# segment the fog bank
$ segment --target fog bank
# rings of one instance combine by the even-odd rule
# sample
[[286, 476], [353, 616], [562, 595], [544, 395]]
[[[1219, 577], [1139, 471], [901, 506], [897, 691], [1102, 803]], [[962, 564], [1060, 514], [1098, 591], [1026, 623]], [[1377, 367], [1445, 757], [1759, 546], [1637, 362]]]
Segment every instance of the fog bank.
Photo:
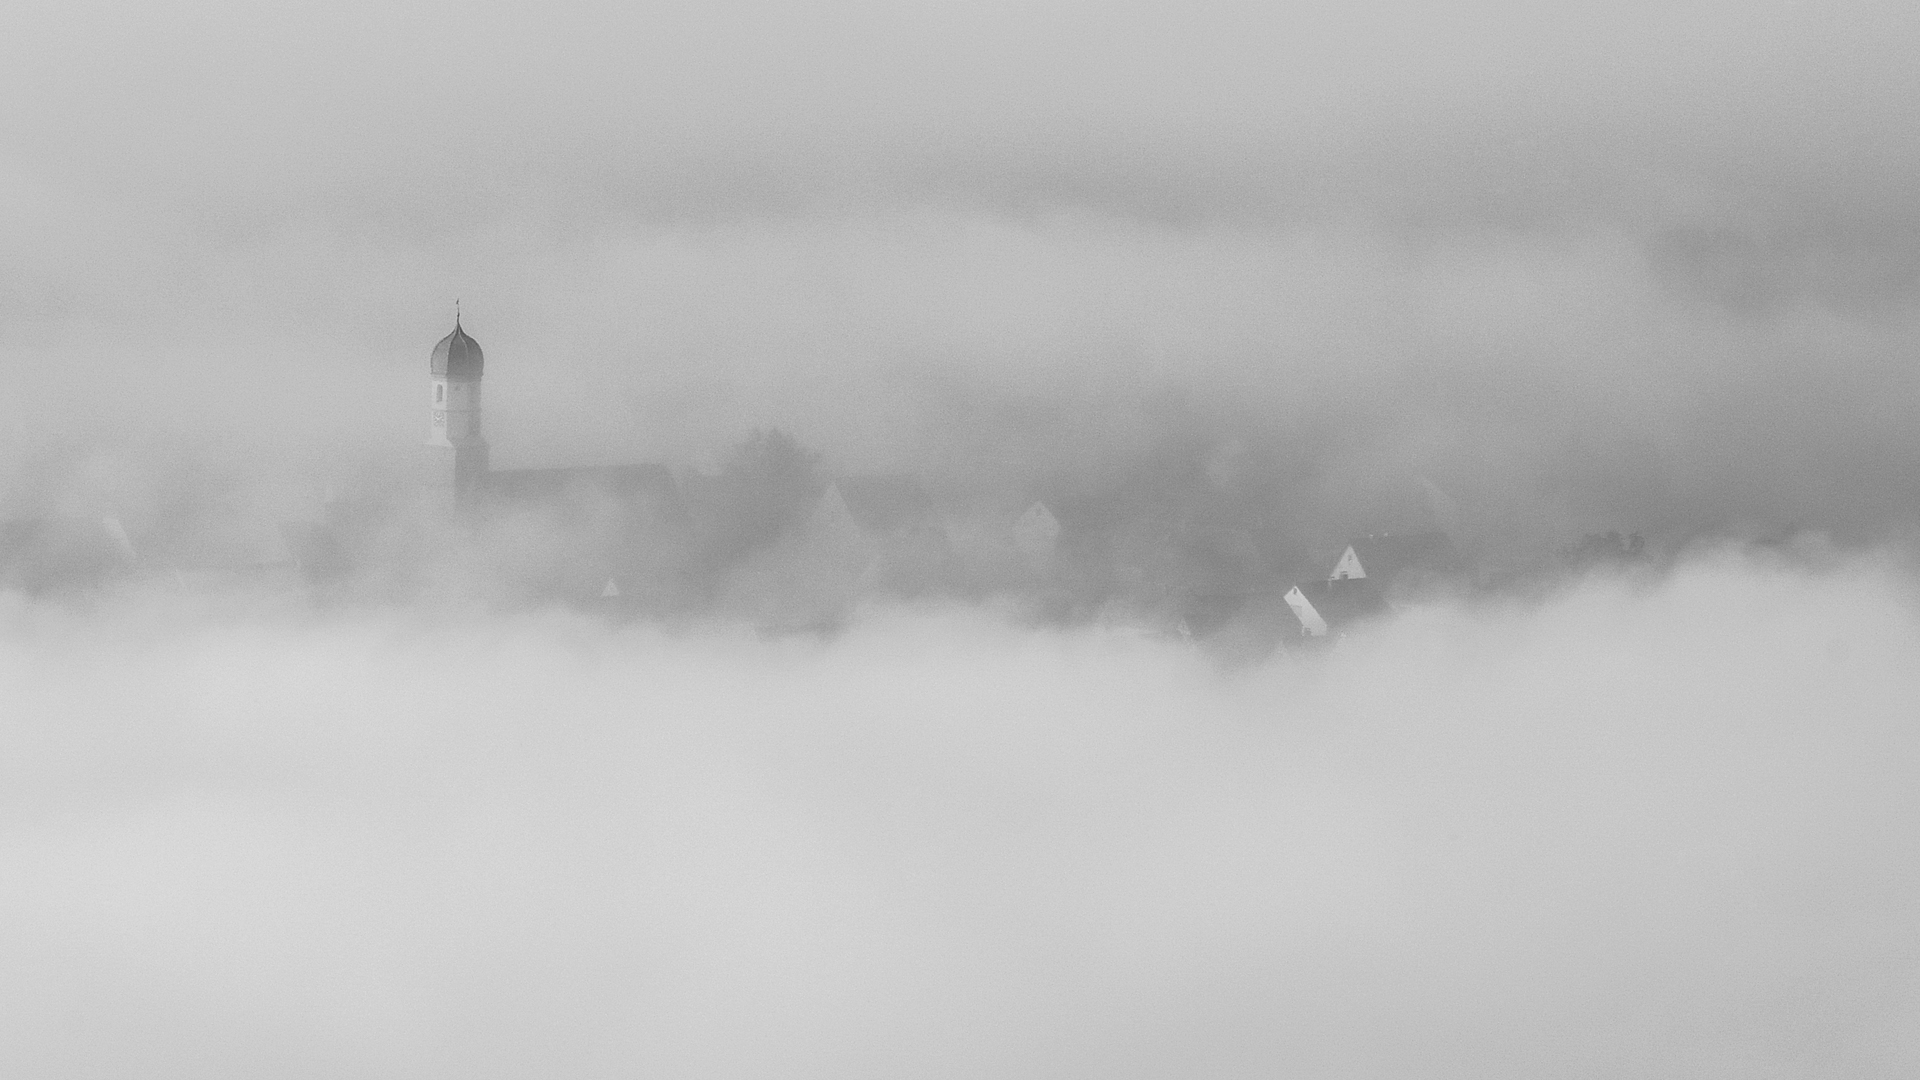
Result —
[[0, 1071], [35, 1076], [1114, 1076], [1835, 1076], [1908, 1072], [1920, 1056], [1915, 1010], [1920, 642], [1910, 578], [1869, 561], [1809, 573], [1730, 558], [1693, 563], [1657, 587], [1596, 579], [1537, 607], [1418, 610], [1324, 652], [1226, 673], [1180, 646], [1122, 635], [1014, 631], [981, 614], [877, 614], [832, 643], [665, 636], [552, 616], [446, 623], [421, 613], [193, 615], [172, 602], [86, 614], [15, 602], [0, 615], [0, 714], [0, 1009], [11, 1018]]

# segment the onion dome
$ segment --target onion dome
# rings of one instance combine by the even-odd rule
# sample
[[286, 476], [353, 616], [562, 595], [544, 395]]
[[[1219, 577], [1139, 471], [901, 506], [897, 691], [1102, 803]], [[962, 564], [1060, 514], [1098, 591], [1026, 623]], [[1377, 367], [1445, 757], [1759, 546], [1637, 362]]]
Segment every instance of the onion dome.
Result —
[[431, 374], [455, 380], [476, 380], [482, 378], [483, 354], [479, 343], [464, 332], [456, 317], [456, 325], [451, 333], [439, 341], [432, 352]]

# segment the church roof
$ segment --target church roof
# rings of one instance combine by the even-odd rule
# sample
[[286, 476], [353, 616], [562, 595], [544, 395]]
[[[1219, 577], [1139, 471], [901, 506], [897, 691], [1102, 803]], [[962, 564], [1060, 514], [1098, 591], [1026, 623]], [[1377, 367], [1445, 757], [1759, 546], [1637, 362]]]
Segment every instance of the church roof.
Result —
[[431, 371], [432, 375], [464, 380], [482, 378], [483, 354], [479, 343], [464, 332], [456, 317], [456, 327], [434, 347], [431, 359]]
[[677, 526], [685, 525], [686, 510], [670, 470], [656, 462], [618, 465], [504, 470], [491, 470], [481, 481], [491, 497], [510, 502], [558, 502], [591, 494], [637, 508], [644, 506], [665, 523]]
[[613, 465], [491, 470], [483, 481], [489, 489], [504, 496], [535, 499], [553, 497], [584, 489], [589, 489], [616, 496], [654, 495], [678, 497], [677, 487], [670, 471], [657, 462]]

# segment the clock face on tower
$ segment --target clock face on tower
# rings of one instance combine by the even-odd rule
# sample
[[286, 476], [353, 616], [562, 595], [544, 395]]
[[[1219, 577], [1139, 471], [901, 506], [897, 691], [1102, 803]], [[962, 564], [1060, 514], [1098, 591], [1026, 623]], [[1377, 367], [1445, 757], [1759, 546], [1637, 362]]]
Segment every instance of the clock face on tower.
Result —
[[446, 421], [446, 412], [443, 410], [434, 410], [432, 413], [432, 422], [437, 426], [444, 426]]

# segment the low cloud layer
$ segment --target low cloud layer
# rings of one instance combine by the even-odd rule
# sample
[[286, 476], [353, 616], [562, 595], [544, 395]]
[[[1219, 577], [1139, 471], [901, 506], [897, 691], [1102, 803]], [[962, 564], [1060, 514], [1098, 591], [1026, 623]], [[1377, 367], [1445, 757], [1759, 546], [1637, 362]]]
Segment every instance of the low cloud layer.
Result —
[[[338, 5], [295, 18], [201, 5], [21, 5], [0, 49], [0, 518], [114, 524], [116, 577], [40, 601], [0, 596], [0, 1071], [33, 1077], [1072, 1076], [1831, 1077], [1912, 1073], [1917, 1060], [1920, 645], [1910, 568], [1822, 551], [1818, 571], [1700, 554], [1718, 538], [1830, 534], [1849, 552], [1913, 538], [1920, 515], [1920, 217], [1911, 205], [1920, 28], [1908, 4], [1617, 4], [1585, 9], [1046, 3], [942, 9], [869, 5]], [[487, 430], [501, 468], [669, 460], [687, 474], [775, 424], [821, 455], [822, 476], [907, 471], [962, 511], [1044, 496], [1072, 530], [1149, 537], [1205, 497], [1252, 540], [1240, 586], [1326, 573], [1320, 553], [1410, 502], [1429, 508], [1497, 585], [1586, 532], [1644, 532], [1672, 577], [1411, 612], [1329, 649], [1224, 671], [1190, 648], [1112, 630], [1017, 630], [988, 612], [872, 613], [832, 641], [771, 641], [541, 614], [473, 615], [492, 582], [400, 609], [378, 588], [332, 610], [195, 583], [262, 562], [282, 531], [407, 473], [425, 429], [425, 360], [458, 298], [487, 353]], [[486, 565], [484, 547], [427, 551], [449, 580]]]
[[15, 604], [0, 629], [0, 953], [5, 1072], [38, 1076], [1076, 1076], [1840, 1076], [1910, 1072], [1920, 1054], [1913, 935], [1920, 882], [1918, 625], [1907, 576], [1859, 561], [1815, 573], [1728, 558], [1691, 564], [1657, 587], [1596, 580], [1535, 607], [1418, 610], [1323, 653], [1225, 673], [1183, 647], [1121, 635], [1013, 631], [980, 614], [877, 615], [832, 643], [665, 637], [553, 616], [446, 623], [425, 615], [182, 614], [178, 602], [93, 613]]
[[[882, 5], [342, 5], [296, 17], [193, 4], [114, 10], [25, 4], [0, 47], [0, 369], [0, 502], [35, 480], [18, 475], [53, 444], [141, 462], [185, 444], [210, 466], [323, 482], [404, 462], [421, 435], [421, 369], [458, 296], [489, 353], [489, 421], [504, 466], [686, 458], [779, 423], [845, 467], [1071, 476], [1093, 499], [1161, 442], [1230, 433], [1286, 462], [1274, 512], [1337, 535], [1360, 522], [1332, 520], [1370, 486], [1423, 473], [1463, 501], [1484, 531], [1549, 543], [1611, 527], [1674, 536], [1814, 527], [1870, 543], [1912, 531], [1920, 499], [1915, 310], [1920, 224], [1910, 203], [1917, 21], [1897, 3], [1738, 5], [1710, 2], [1546, 10], [1507, 3], [1338, 7], [1041, 3], [907, 11]], [[1191, 406], [1182, 419], [1152, 413], [1172, 397]]]

